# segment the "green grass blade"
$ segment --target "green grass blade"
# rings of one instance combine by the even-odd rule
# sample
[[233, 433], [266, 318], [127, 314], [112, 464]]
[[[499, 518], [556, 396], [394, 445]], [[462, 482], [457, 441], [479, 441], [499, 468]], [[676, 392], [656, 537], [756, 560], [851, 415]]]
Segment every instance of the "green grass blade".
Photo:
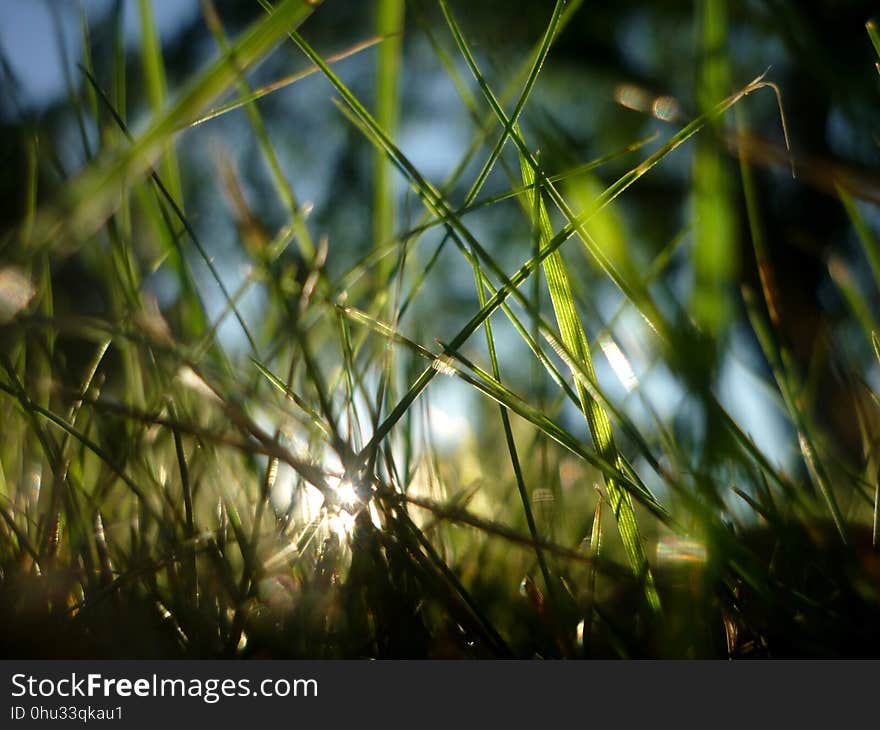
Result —
[[[694, 192], [694, 246], [693, 250], [694, 288], [691, 305], [694, 318], [703, 331], [715, 338], [722, 336], [732, 312], [730, 286], [736, 274], [736, 217], [732, 208], [727, 161], [720, 144], [724, 131], [721, 120], [715, 120], [711, 126], [714, 134], [701, 136], [697, 141], [693, 166]], [[697, 98], [702, 111], [707, 111], [729, 92], [729, 69], [724, 47], [726, 38], [725, 3], [721, 0], [702, 0], [698, 11], [700, 64], [698, 69]]]
[[[81, 40], [83, 49], [82, 58], [83, 64], [90, 73], [94, 74], [92, 55], [92, 43], [89, 28], [87, 15], [84, 8], [81, 8], [81, 16], [80, 20], [81, 30]], [[97, 122], [99, 118], [98, 113], [98, 105], [96, 96], [92, 87], [86, 87], [86, 99], [89, 111], [93, 119]]]
[[[376, 7], [376, 33], [387, 39], [379, 46], [376, 64], [375, 116], [378, 124], [392, 139], [396, 136], [399, 112], [399, 91], [405, 5], [404, 0], [378, 0]], [[393, 236], [396, 226], [396, 202], [392, 175], [393, 169], [384, 152], [377, 148], [374, 152], [373, 221], [373, 234], [375, 245], [379, 245]], [[381, 289], [395, 263], [386, 257], [380, 267], [378, 284]]]
[[[878, 32], [877, 22], [871, 19], [866, 22], [866, 28], [873, 46], [879, 58], [880, 56], [880, 32]], [[876, 62], [877, 71], [880, 72], [880, 62]]]
[[[549, 255], [543, 264], [552, 303], [563, 341], [594, 381], [595, 376], [589, 344], [577, 311], [566, 267], [560, 252], [556, 251]], [[649, 604], [656, 612], [661, 610], [660, 601], [640, 536], [632, 501], [628, 493], [612, 478], [606, 477], [605, 483], [609, 500], [632, 570], [637, 577], [644, 580], [645, 594]], [[604, 408], [586, 392], [581, 382], [577, 379], [576, 387], [595, 447], [604, 460], [622, 469], [622, 462], [614, 441], [610, 420]], [[542, 248], [546, 248], [553, 237], [552, 227], [539, 190], [533, 190], [528, 197], [534, 213], [533, 223]], [[525, 159], [521, 157], [521, 167], [524, 184], [528, 187], [535, 185], [535, 174]]]
[[854, 317], [855, 321], [860, 325], [866, 338], [870, 338], [872, 332], [878, 330], [878, 323], [867, 300], [863, 295], [848, 266], [839, 257], [833, 256], [829, 258], [827, 266], [830, 275]]
[[854, 228], [866, 259], [867, 259], [876, 286], [880, 289], [880, 245], [876, 237], [867, 224], [854, 199], [850, 193], [840, 185], [836, 183], [835, 187], [838, 195]]
[[770, 326], [757, 309], [755, 298], [750, 292], [746, 292], [745, 300], [750, 321], [766, 358], [769, 362], [779, 389], [783, 396], [787, 412], [797, 430], [798, 442], [802, 457], [812, 481], [823, 498], [835, 526], [843, 541], [847, 541], [847, 532], [844, 519], [823, 460], [819, 451], [806, 414], [802, 409], [799, 387], [786, 361], [786, 352], [777, 346]]
[[[139, 0], [139, 5], [142, 39], [142, 60], [144, 81], [147, 93], [147, 98], [154, 117], [159, 117], [165, 109], [167, 92], [166, 76], [161, 43], [154, 19], [151, 0]], [[171, 195], [178, 204], [182, 205], [182, 189], [179, 164], [170, 137], [164, 143], [159, 169]]]

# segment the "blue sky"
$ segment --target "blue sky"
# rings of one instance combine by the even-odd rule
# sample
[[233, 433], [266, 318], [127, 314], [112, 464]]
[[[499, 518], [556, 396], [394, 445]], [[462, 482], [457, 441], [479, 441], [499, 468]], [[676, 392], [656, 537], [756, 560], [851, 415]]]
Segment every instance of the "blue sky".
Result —
[[[92, 25], [110, 13], [114, 0], [3, 0], [0, 4], [0, 48], [22, 86], [24, 104], [33, 109], [40, 109], [65, 94], [65, 83], [61, 51], [52, 17], [53, 12], [57, 13], [63, 36], [63, 41], [70, 59], [79, 59], [82, 50], [80, 24], [80, 11], [84, 8]], [[152, 0], [155, 20], [162, 40], [167, 41], [195, 15], [199, 12], [197, 0]], [[123, 3], [126, 38], [129, 47], [137, 46], [140, 35], [138, 3], [130, 0]]]

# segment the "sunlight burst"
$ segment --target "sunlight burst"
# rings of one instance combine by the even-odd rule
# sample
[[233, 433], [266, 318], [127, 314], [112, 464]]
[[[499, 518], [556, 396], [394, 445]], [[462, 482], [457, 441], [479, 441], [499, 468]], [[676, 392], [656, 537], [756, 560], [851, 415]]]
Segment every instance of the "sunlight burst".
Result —
[[351, 481], [347, 480], [342, 480], [333, 488], [337, 499], [343, 507], [356, 507], [361, 501], [355, 488]]

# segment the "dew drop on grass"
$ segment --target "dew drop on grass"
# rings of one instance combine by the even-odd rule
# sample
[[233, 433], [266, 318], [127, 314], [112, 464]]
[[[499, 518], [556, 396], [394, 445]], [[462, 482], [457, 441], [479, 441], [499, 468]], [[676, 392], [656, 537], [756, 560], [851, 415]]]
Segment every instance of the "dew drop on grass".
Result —
[[668, 96], [661, 96], [654, 99], [652, 106], [652, 114], [658, 119], [665, 122], [674, 122], [680, 118], [680, 110], [678, 102], [674, 97]]
[[632, 84], [620, 84], [615, 89], [613, 94], [615, 102], [624, 107], [634, 111], [645, 112], [650, 108], [651, 102], [651, 95], [644, 89]]

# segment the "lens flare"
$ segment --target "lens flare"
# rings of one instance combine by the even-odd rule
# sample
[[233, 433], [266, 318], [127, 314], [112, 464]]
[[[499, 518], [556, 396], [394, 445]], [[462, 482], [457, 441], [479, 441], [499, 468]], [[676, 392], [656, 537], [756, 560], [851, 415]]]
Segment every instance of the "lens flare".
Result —
[[339, 483], [334, 489], [336, 498], [343, 507], [356, 507], [361, 501], [355, 488], [352, 482], [345, 480]]

